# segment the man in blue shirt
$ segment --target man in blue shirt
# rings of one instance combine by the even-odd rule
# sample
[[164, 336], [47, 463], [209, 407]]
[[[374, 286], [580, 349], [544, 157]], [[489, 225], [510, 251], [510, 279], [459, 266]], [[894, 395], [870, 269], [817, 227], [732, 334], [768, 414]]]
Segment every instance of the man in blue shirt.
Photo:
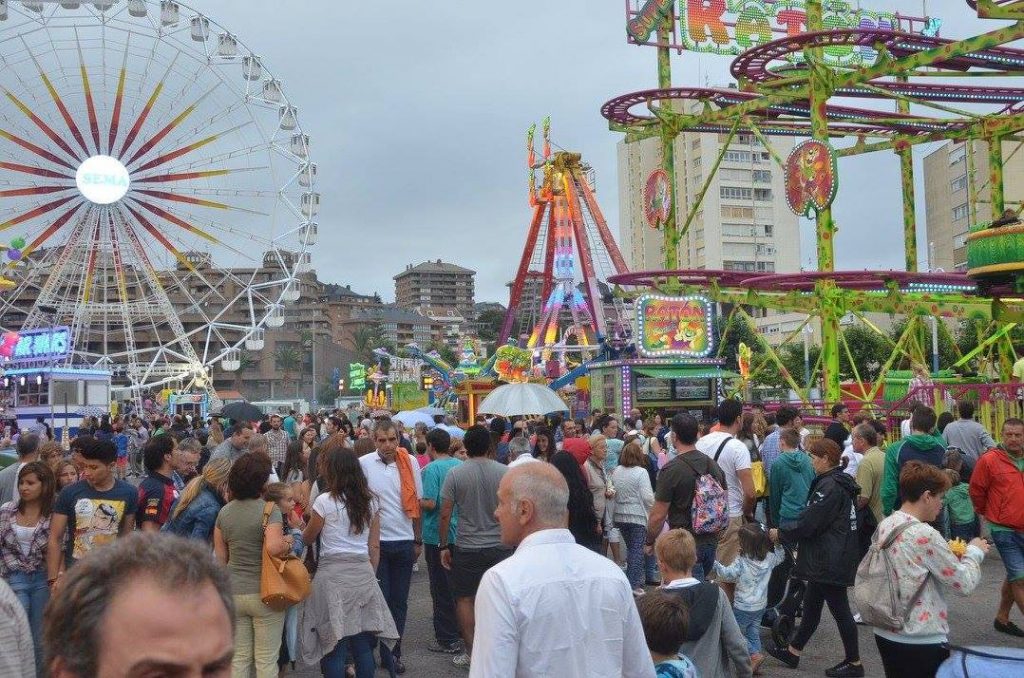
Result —
[[792, 407], [785, 405], [776, 410], [776, 423], [779, 427], [766, 437], [760, 448], [761, 457], [766, 475], [770, 478], [771, 466], [779, 457], [781, 453], [779, 436], [782, 430], [788, 428], [794, 428], [798, 429], [800, 417], [799, 411]]
[[[462, 462], [449, 455], [451, 437], [444, 429], [435, 428], [428, 432], [426, 438], [427, 451], [432, 461], [422, 471], [423, 497], [420, 501], [422, 512], [422, 537], [428, 571], [430, 590], [433, 606], [433, 624], [436, 643], [429, 644], [427, 650], [457, 655], [463, 648], [456, 617], [454, 597], [450, 588], [448, 574], [441, 564], [440, 553], [439, 523], [441, 504], [441, 490], [448, 473]], [[453, 511], [446, 543], [455, 543], [457, 519], [457, 512]]]

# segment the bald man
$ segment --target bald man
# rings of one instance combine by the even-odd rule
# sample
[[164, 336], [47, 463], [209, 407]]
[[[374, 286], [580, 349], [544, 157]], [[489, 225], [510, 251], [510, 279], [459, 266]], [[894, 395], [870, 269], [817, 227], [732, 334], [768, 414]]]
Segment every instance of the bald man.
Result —
[[480, 584], [475, 603], [476, 630], [470, 669], [470, 677], [551, 675], [653, 678], [655, 673], [629, 583], [621, 569], [607, 559], [577, 544], [567, 528], [569, 491], [563, 477], [552, 465], [540, 463], [511, 468], [500, 482], [495, 515], [500, 524], [502, 542], [517, 549], [512, 556], [488, 570]]

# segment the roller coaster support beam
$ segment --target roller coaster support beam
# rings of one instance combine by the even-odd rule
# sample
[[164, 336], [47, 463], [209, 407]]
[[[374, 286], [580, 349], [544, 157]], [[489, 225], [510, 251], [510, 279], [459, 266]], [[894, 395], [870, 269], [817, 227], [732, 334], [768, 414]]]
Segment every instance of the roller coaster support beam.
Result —
[[[681, 237], [677, 223], [677, 198], [675, 156], [674, 145], [678, 131], [663, 120], [659, 126], [662, 154], [662, 168], [667, 176], [670, 195], [670, 203], [663, 229], [663, 242], [666, 271], [678, 267], [678, 244]], [[673, 26], [673, 13], [669, 12], [658, 27], [658, 45], [657, 52], [658, 74], [658, 86], [663, 89], [672, 87], [669, 40]]]
[[[896, 152], [900, 159], [902, 190], [904, 233], [905, 267], [908, 272], [916, 272], [918, 268], [914, 174], [912, 148], [908, 145], [902, 145], [896, 147]], [[910, 101], [905, 97], [897, 98], [897, 112], [904, 114], [910, 114]], [[908, 82], [908, 77], [899, 75], [896, 82]]]
[[[826, 109], [828, 100], [832, 92], [830, 73], [822, 66], [823, 49], [818, 46], [804, 50], [804, 60], [809, 65], [808, 82], [811, 125], [813, 138], [828, 143], [829, 136]], [[828, 402], [838, 402], [842, 396], [840, 387], [839, 316], [835, 304], [825, 303], [822, 307], [820, 316], [822, 344], [822, 377], [824, 399]], [[818, 270], [824, 272], [834, 271], [834, 239], [837, 228], [833, 219], [831, 206], [816, 212], [816, 236], [818, 255]], [[822, 0], [808, 0], [806, 7], [808, 31], [823, 30]], [[829, 293], [835, 290], [834, 284], [826, 280], [816, 282], [816, 290], [822, 299], [834, 296]]]
[[1002, 137], [994, 134], [987, 139], [989, 150], [989, 169], [990, 173], [989, 180], [991, 200], [991, 212], [993, 220], [1000, 218], [1005, 209], [1004, 173], [1003, 168], [1004, 162], [1002, 148]]
[[[534, 212], [526, 242], [510, 297], [510, 303], [499, 334], [497, 346], [503, 346], [511, 336], [520, 304], [524, 286], [530, 263], [531, 257], [537, 241], [542, 220], [549, 207], [547, 202], [538, 202], [534, 207]], [[520, 337], [514, 337], [517, 341]]]
[[1024, 114], [1009, 115], [983, 119], [971, 126], [958, 129], [945, 130], [929, 134], [912, 136], [903, 135], [881, 142], [867, 143], [859, 142], [852, 146], [837, 150], [838, 157], [845, 157], [886, 150], [892, 150], [904, 145], [910, 146], [938, 141], [962, 141], [995, 135], [1004, 136], [1011, 135], [1024, 129]]

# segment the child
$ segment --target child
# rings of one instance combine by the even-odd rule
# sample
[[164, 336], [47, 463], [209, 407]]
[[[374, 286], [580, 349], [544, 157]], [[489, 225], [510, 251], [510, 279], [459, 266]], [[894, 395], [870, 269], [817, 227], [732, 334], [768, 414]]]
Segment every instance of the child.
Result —
[[751, 660], [752, 672], [756, 674], [764, 660], [759, 634], [760, 622], [764, 614], [767, 602], [767, 590], [773, 569], [784, 560], [784, 551], [778, 544], [773, 547], [768, 532], [758, 523], [748, 523], [739, 529], [740, 556], [728, 567], [716, 561], [714, 565], [714, 572], [718, 581], [736, 582], [733, 609], [735, 618], [746, 639]]
[[304, 526], [301, 514], [295, 514], [296, 503], [292, 487], [285, 482], [273, 482], [266, 485], [263, 495], [264, 500], [276, 503], [287, 523], [284, 533], [286, 537], [292, 537], [293, 541], [292, 548], [293, 552], [297, 557], [301, 557], [303, 549], [302, 532]]
[[662, 591], [654, 591], [637, 599], [637, 605], [646, 641], [655, 665], [656, 678], [699, 678], [699, 673], [691, 660], [678, 651], [685, 639], [688, 631], [688, 613], [686, 603], [678, 596]]
[[431, 459], [427, 453], [427, 446], [425, 442], [416, 442], [416, 452], [415, 456], [421, 470], [426, 467], [426, 465], [430, 463]]
[[655, 541], [655, 555], [663, 583], [662, 591], [681, 599], [688, 608], [689, 620], [685, 639], [679, 651], [692, 660], [702, 678], [728, 678], [732, 676], [748, 677], [752, 674], [747, 644], [730, 608], [730, 603], [723, 589], [717, 584], [699, 581], [691, 576], [696, 559], [696, 545], [693, 536], [685, 529], [677, 528], [662, 533]]
[[969, 485], [961, 479], [964, 463], [962, 454], [958, 448], [948, 448], [944, 458], [944, 466], [950, 476], [952, 483], [951, 489], [946, 492], [943, 503], [948, 522], [950, 539], [960, 538], [968, 542], [980, 535], [980, 525], [971, 500], [969, 496]]
[[[286, 523], [284, 532], [286, 537], [293, 538], [292, 551], [295, 556], [301, 558], [304, 550], [302, 538], [302, 532], [304, 525], [301, 513], [296, 514], [295, 510], [299, 507], [295, 499], [294, 489], [289, 484], [282, 482], [272, 482], [265, 486], [263, 496], [265, 501], [276, 503], [279, 508]], [[294, 659], [297, 655], [297, 636], [298, 606], [291, 606], [287, 611], [285, 619], [283, 644], [285, 648], [279, 659], [279, 668], [283, 670], [284, 663], [291, 662], [294, 670]]]

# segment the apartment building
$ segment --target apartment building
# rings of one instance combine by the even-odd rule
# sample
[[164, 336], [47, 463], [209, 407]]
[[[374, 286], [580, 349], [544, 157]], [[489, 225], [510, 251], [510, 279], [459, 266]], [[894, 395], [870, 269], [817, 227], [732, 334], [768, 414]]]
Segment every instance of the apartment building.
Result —
[[456, 311], [462, 318], [474, 318], [473, 313], [475, 290], [475, 271], [437, 259], [415, 265], [410, 264], [406, 266], [405, 270], [394, 276], [396, 305], [406, 309], [431, 309], [435, 312]]

